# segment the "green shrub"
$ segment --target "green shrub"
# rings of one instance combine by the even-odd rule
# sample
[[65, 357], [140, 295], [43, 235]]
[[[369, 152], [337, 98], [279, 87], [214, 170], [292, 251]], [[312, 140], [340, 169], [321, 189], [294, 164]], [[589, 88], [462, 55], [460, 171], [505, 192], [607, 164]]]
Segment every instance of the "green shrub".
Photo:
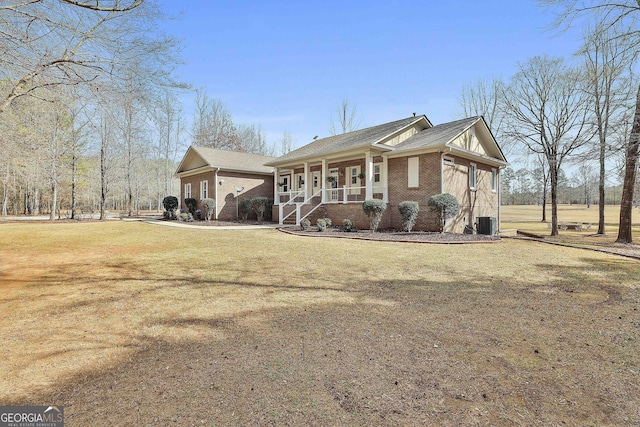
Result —
[[383, 213], [387, 209], [387, 204], [383, 200], [377, 199], [368, 199], [363, 202], [362, 207], [365, 214], [369, 217], [370, 221], [370, 229], [372, 233], [377, 231], [377, 229], [381, 221]]
[[215, 209], [215, 200], [210, 198], [204, 198], [203, 201], [204, 216], [206, 220], [206, 221], [210, 221]]
[[418, 202], [414, 201], [404, 201], [399, 203], [398, 208], [402, 219], [403, 229], [410, 233], [417, 220], [419, 210], [419, 206]]
[[246, 221], [247, 220], [250, 213], [252, 212], [251, 199], [245, 199], [247, 198], [240, 200], [238, 210], [239, 208], [239, 214], [242, 219]]
[[460, 207], [458, 200], [452, 194], [447, 193], [432, 196], [427, 200], [431, 210], [437, 213], [437, 219], [440, 227], [440, 231], [443, 232], [446, 225], [446, 221], [459, 213]]
[[343, 231], [348, 232], [354, 231], [354, 225], [352, 220], [348, 219], [344, 219], [343, 222]]
[[195, 215], [195, 211], [197, 210], [197, 200], [194, 198], [186, 198], [184, 199], [185, 205], [186, 205], [189, 212], [192, 216]]
[[193, 217], [191, 213], [180, 213], [178, 216], [178, 220], [184, 222], [191, 222], [193, 221]]
[[251, 207], [256, 214], [258, 222], [262, 222], [264, 218], [264, 214], [266, 210], [268, 202], [268, 198], [263, 196], [256, 196], [250, 199]]
[[327, 224], [325, 219], [323, 218], [319, 218], [317, 221], [317, 223], [318, 231], [322, 232], [326, 231], [327, 227]]
[[311, 225], [311, 223], [309, 219], [305, 218], [300, 223], [301, 229], [304, 231], [308, 230]]
[[179, 206], [178, 198], [174, 196], [168, 196], [163, 199], [163, 206], [165, 210], [164, 215], [163, 213], [164, 218], [169, 219], [176, 219], [176, 212]]

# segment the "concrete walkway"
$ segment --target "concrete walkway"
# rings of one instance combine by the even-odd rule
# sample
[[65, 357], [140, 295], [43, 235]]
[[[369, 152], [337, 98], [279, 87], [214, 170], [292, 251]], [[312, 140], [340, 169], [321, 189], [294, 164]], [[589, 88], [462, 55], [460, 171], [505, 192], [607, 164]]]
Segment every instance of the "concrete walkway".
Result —
[[142, 221], [149, 224], [158, 225], [171, 227], [186, 228], [204, 230], [245, 230], [268, 229], [275, 229], [281, 227], [280, 225], [276, 224], [264, 224], [248, 225], [226, 226], [202, 226], [191, 223], [174, 221], [146, 220]]

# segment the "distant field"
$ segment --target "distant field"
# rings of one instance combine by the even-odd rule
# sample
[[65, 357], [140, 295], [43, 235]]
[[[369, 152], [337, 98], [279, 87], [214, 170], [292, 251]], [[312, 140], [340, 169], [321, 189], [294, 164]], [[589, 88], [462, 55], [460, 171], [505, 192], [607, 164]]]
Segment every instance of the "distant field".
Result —
[[[551, 224], [551, 207], [547, 205], [547, 223], [541, 222], [542, 214], [541, 206], [529, 205], [501, 206], [501, 230], [514, 229], [537, 233], [549, 233], [549, 227], [546, 223]], [[585, 228], [582, 232], [566, 231], [562, 234], [577, 235], [588, 235], [597, 232], [598, 220], [598, 205], [593, 205], [589, 208], [585, 205], [558, 205], [558, 222], [580, 222], [593, 224], [590, 230]], [[616, 236], [618, 231], [619, 205], [607, 205], [605, 211], [606, 235]], [[634, 240], [640, 240], [640, 209], [635, 208], [633, 212], [633, 227]]]

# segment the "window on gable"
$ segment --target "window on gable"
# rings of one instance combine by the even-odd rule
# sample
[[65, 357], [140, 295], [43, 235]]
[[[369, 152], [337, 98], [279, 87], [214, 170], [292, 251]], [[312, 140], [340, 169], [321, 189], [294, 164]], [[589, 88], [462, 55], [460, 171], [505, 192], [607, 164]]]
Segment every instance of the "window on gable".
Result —
[[471, 163], [469, 167], [469, 185], [471, 189], [476, 189], [477, 187], [477, 165], [472, 163]]
[[413, 157], [408, 159], [408, 187], [413, 188], [419, 187], [419, 157]]

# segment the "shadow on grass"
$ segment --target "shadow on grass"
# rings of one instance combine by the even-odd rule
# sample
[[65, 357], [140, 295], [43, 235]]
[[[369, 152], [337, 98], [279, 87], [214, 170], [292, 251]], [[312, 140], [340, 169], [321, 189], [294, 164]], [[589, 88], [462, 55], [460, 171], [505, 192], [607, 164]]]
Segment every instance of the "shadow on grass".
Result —
[[[58, 377], [48, 391], [16, 395], [3, 405], [51, 402], [64, 406], [69, 425], [147, 424], [298, 425], [499, 424], [550, 424], [564, 421], [570, 424], [627, 424], [640, 421], [640, 389], [637, 381], [629, 381], [640, 369], [638, 289], [619, 286], [611, 279], [629, 280], [639, 270], [635, 261], [583, 258], [584, 266], [539, 265], [548, 279], [534, 284], [525, 277], [512, 281], [487, 275], [457, 276], [456, 280], [364, 280], [351, 283], [328, 277], [329, 286], [318, 285], [318, 278], [303, 271], [294, 273], [287, 284], [275, 273], [266, 283], [220, 278], [203, 279], [202, 274], [160, 276], [128, 261], [107, 266], [122, 273], [115, 277], [65, 275], [65, 271], [80, 272], [84, 265], [65, 266], [34, 284], [48, 290], [61, 285], [84, 292], [83, 299], [66, 303], [66, 292], [48, 292], [45, 298], [60, 297], [52, 317], [69, 315], [79, 323], [55, 332], [61, 339], [69, 338], [78, 349], [42, 351], [40, 361], [50, 359], [54, 367], [60, 357], [78, 359], [75, 374]], [[123, 328], [83, 329], [82, 315], [105, 320], [138, 316]], [[123, 351], [98, 367], [81, 362], [87, 352], [119, 347]], [[227, 264], [219, 268], [240, 277], [254, 273], [249, 269]], [[34, 323], [22, 332], [35, 334], [43, 325]], [[610, 299], [613, 289], [617, 294], [614, 305], [599, 303]], [[229, 310], [209, 310], [218, 304]]]

